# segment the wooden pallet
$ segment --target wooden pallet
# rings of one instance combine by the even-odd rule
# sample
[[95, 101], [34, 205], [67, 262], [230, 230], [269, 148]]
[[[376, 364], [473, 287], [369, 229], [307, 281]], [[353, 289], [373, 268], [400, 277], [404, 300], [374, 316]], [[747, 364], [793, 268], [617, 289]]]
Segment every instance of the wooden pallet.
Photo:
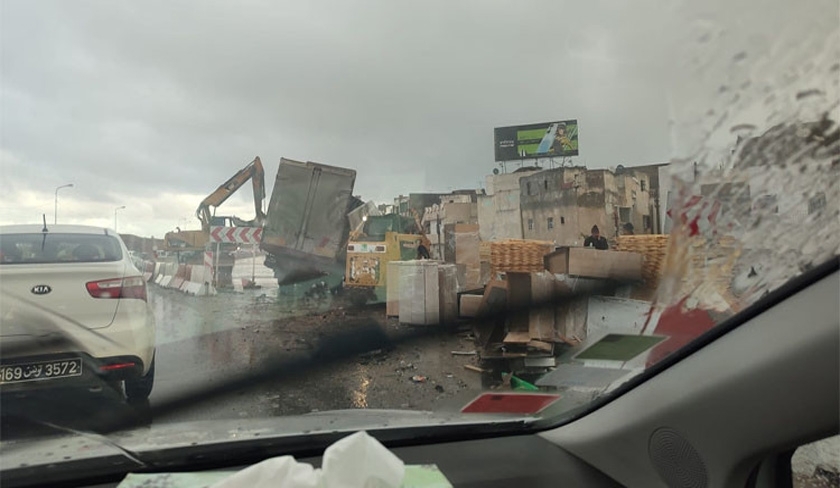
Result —
[[615, 250], [620, 251], [635, 252], [643, 255], [642, 276], [646, 286], [656, 288], [662, 275], [668, 250], [669, 240], [669, 235], [637, 235], [617, 236]]
[[522, 272], [526, 273], [544, 271], [543, 257], [553, 251], [554, 245], [550, 242], [530, 240], [505, 240], [490, 243], [490, 261], [492, 273], [505, 272]]

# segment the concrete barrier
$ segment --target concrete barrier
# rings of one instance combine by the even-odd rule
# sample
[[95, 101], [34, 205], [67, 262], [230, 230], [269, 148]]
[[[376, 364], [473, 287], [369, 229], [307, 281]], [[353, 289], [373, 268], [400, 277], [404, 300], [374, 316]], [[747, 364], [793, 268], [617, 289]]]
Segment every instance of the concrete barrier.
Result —
[[173, 279], [169, 282], [167, 286], [171, 288], [180, 290], [182, 283], [183, 285], [185, 274], [186, 274], [187, 266], [183, 264], [179, 264], [181, 265], [177, 265]]
[[156, 262], [155, 262], [152, 276], [151, 281], [155, 283], [157, 285], [161, 276], [162, 264], [164, 263]]
[[178, 264], [173, 262], [168, 262], [170, 263], [165, 263], [162, 280], [159, 283], [160, 286], [168, 288], [170, 283], [175, 277], [178, 268]]
[[180, 286], [179, 285], [179, 290], [185, 293], [187, 292], [189, 285], [192, 273], [193, 265], [186, 265], [185, 270], [183, 274], [183, 280]]
[[217, 293], [212, 283], [212, 273], [210, 268], [198, 265], [192, 266], [190, 271], [189, 280], [186, 285], [186, 293], [197, 296], [207, 296], [216, 295]]
[[203, 266], [195, 265], [194, 266], [190, 266], [188, 280], [184, 285], [184, 292], [191, 295], [196, 295], [200, 292], [203, 285]]

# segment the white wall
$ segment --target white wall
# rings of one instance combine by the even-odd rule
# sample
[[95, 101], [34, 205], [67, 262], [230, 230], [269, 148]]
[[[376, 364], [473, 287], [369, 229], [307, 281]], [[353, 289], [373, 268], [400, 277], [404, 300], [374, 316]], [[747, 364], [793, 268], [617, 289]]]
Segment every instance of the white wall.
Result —
[[482, 241], [487, 241], [505, 239], [519, 239], [523, 238], [520, 204], [520, 181], [521, 177], [533, 174], [538, 171], [528, 171], [524, 172], [486, 176], [486, 196], [479, 196], [478, 205], [478, 216], [480, 237]]

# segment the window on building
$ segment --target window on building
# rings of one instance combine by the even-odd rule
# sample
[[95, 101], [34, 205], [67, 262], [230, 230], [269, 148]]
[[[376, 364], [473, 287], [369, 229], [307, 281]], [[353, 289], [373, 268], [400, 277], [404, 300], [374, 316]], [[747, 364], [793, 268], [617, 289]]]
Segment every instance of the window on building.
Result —
[[620, 222], [630, 222], [631, 220], [631, 211], [630, 207], [619, 207], [619, 218]]
[[526, 194], [530, 196], [532, 194], [531, 191], [531, 184], [530, 182], [526, 182]]
[[645, 179], [641, 179], [640, 182], [640, 188], [642, 192], [646, 191], [646, 181]]
[[534, 223], [533, 219], [528, 219], [528, 230], [530, 231], [534, 230]]
[[649, 215], [644, 215], [643, 218], [643, 228], [646, 230], [651, 230], [652, 228], [652, 223], [651, 216]]
[[560, 220], [561, 225], [565, 224], [565, 218], [566, 217], [562, 216], [561, 215]]
[[548, 190], [548, 184], [547, 180], [544, 180], [544, 189], [547, 190]]
[[549, 217], [547, 220], [547, 228], [549, 229], [553, 229], [554, 227], [554, 221], [553, 217]]

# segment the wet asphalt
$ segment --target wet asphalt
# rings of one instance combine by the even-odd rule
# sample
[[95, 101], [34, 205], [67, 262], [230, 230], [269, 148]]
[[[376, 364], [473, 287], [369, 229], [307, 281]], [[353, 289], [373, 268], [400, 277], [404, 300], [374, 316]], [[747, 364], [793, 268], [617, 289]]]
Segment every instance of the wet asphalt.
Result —
[[222, 292], [213, 297], [195, 297], [149, 284], [148, 300], [157, 322], [156, 367], [155, 385], [147, 403], [128, 404], [119, 393], [108, 387], [47, 392], [22, 398], [4, 398], [0, 407], [0, 438], [5, 440], [46, 434], [57, 427], [95, 430], [118, 417], [144, 425], [194, 421], [257, 418], [350, 408], [397, 408], [427, 410], [457, 410], [481, 391], [481, 379], [462, 366], [476, 361], [474, 357], [450, 355], [450, 350], [468, 350], [475, 347], [465, 334], [432, 338], [391, 351], [380, 351], [349, 362], [255, 385], [209, 401], [196, 402], [171, 414], [149, 418], [149, 407], [159, 407], [176, 398], [190, 398], [190, 392], [220, 385], [230, 379], [258, 371], [266, 360], [289, 358], [308, 354], [324, 337], [355, 326], [374, 324], [394, 333], [401, 327], [394, 319], [385, 319], [384, 307], [370, 307], [358, 311], [347, 310], [329, 298], [315, 304], [280, 293], [270, 271], [262, 266], [260, 257], [253, 268], [250, 259], [238, 260], [233, 279], [251, 278], [253, 271], [260, 289]]

